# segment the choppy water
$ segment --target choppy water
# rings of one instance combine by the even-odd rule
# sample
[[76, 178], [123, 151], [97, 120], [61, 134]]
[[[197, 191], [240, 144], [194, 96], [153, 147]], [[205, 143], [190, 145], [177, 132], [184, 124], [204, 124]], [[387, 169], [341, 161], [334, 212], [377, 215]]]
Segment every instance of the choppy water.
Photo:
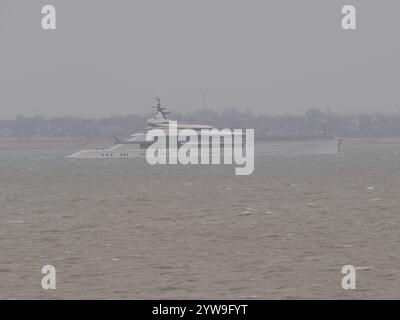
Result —
[[[28, 151], [0, 150], [0, 298], [85, 298], [152, 298], [156, 299], [219, 298], [223, 299], [330, 298], [400, 298], [400, 144], [347, 144], [343, 155], [257, 157], [253, 176], [235, 176], [233, 166], [177, 166], [151, 167], [141, 159], [107, 161], [101, 160], [68, 160], [63, 158], [69, 151], [32, 150]], [[357, 291], [341, 290], [341, 268], [348, 264], [363, 268], [357, 272]], [[48, 264], [54, 265], [57, 271], [57, 290], [45, 292], [41, 287], [41, 267]]]

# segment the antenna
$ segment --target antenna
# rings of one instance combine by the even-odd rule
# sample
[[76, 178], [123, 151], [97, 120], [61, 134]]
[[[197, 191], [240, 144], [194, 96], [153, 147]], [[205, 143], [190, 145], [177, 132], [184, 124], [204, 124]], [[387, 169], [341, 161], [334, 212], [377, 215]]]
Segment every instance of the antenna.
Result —
[[166, 108], [161, 106], [161, 100], [159, 95], [157, 94], [155, 98], [156, 98], [157, 104], [156, 106], [153, 106], [153, 108], [156, 108], [156, 114], [159, 113], [161, 114], [164, 119], [167, 119], [166, 115], [168, 115], [170, 113]]

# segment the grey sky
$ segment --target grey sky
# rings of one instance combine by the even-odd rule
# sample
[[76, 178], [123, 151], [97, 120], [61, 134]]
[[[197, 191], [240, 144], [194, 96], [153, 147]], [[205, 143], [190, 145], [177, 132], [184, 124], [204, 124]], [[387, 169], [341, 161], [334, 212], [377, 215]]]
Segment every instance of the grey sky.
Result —
[[[400, 43], [397, 38], [400, 27], [400, 2], [396, 0], [353, 0], [349, 1], [329, 0], [122, 0], [0, 0], [0, 118], [8, 118], [19, 114], [52, 116], [65, 114], [100, 117], [112, 114], [145, 113], [153, 102], [153, 95], [158, 92], [169, 109], [182, 111], [202, 108], [203, 92], [207, 92], [208, 108], [219, 109], [232, 106], [257, 112], [276, 113], [302, 113], [310, 107], [327, 108], [340, 112], [367, 111], [395, 111], [400, 109], [399, 71]], [[344, 31], [341, 27], [341, 7], [346, 4], [356, 5], [358, 21], [357, 31]], [[51, 3], [57, 8], [57, 31], [45, 31], [41, 29], [41, 7]]]

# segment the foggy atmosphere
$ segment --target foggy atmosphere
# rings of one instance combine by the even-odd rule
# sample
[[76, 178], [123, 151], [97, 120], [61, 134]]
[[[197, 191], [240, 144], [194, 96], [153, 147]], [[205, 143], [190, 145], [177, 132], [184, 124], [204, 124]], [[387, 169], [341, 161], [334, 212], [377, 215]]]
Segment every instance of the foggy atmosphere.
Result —
[[84, 0], [0, 0], [0, 300], [129, 300], [148, 317], [190, 318], [196, 314], [249, 318], [260, 306], [254, 300], [396, 300], [400, 298], [399, 214], [400, 168], [400, 121], [399, 58], [400, 2], [392, 0], [321, 1], [317, 0]]

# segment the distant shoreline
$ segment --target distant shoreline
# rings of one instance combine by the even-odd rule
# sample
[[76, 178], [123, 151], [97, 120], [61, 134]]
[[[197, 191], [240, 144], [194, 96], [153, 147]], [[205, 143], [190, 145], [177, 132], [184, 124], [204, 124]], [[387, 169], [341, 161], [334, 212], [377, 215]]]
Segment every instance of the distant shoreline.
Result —
[[88, 139], [82, 138], [47, 138], [45, 139], [0, 139], [0, 150], [15, 149], [71, 149], [80, 148], [84, 147], [93, 143], [93, 141]]
[[[108, 147], [114, 144], [113, 139], [99, 139], [99, 140], [83, 138], [51, 138], [29, 139], [0, 139], [0, 150], [4, 150], [45, 149], [74, 149], [97, 148]], [[388, 137], [384, 138], [378, 137], [380, 138], [345, 138], [344, 140], [347, 145], [358, 144], [400, 144], [400, 137]], [[299, 139], [289, 138], [285, 139], [281, 138], [276, 138], [272, 139], [256, 139], [256, 143], [276, 142], [288, 140], [312, 140], [314, 139], [300, 138]]]

